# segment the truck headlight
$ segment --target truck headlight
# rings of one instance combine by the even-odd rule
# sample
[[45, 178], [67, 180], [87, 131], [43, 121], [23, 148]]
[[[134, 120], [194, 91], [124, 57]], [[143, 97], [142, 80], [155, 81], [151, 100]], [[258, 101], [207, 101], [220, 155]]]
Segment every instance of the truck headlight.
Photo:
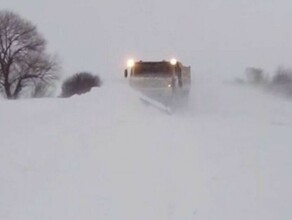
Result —
[[135, 61], [133, 59], [129, 59], [127, 62], [127, 66], [128, 68], [132, 68], [135, 64]]
[[171, 65], [173, 65], [173, 66], [177, 64], [177, 60], [174, 58], [170, 60]]

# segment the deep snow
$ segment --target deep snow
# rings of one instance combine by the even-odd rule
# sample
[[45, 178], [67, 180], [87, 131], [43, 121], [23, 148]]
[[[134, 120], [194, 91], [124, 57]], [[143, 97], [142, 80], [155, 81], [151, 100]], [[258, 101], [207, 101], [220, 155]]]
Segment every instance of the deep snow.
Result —
[[164, 113], [150, 106], [143, 104], [136, 93], [128, 87], [126, 81], [120, 79], [105, 81], [104, 86], [85, 95], [64, 99], [43, 99], [12, 101], [0, 100], [0, 219], [27, 220], [76, 220], [94, 220], [98, 219], [121, 220], [150, 220], [185, 220], [194, 219], [205, 220], [262, 219], [266, 220], [291, 219], [292, 215], [290, 206], [292, 197], [291, 155], [292, 131], [292, 103], [287, 100], [271, 96], [253, 89], [206, 78], [194, 80], [188, 107], [170, 115]]

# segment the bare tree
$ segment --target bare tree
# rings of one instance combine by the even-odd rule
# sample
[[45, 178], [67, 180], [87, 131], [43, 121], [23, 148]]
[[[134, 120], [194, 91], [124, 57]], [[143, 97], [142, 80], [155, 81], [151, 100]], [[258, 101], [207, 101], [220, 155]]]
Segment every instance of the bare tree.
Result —
[[3, 91], [8, 99], [14, 99], [18, 98], [23, 88], [28, 87], [32, 87], [32, 88], [40, 83], [51, 83], [58, 78], [59, 66], [56, 58], [51, 56], [46, 53], [46, 41], [38, 32], [36, 27], [28, 21], [22, 18], [18, 15], [9, 11], [0, 11], [0, 91]]

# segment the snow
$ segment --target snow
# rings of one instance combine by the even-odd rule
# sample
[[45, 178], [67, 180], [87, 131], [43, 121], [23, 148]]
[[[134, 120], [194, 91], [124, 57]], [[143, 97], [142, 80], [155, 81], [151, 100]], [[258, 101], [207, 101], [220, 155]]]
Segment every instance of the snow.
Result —
[[13, 101], [0, 100], [0, 219], [26, 220], [77, 219], [95, 220], [100, 219], [118, 220], [155, 219], [164, 220], [261, 219], [292, 219], [290, 207], [292, 192], [291, 159], [292, 105], [291, 101], [269, 95], [253, 89], [203, 77], [194, 80], [188, 107], [170, 115], [144, 104], [123, 79], [106, 80], [103, 87], [93, 90], [88, 94], [67, 99], [55, 98]]

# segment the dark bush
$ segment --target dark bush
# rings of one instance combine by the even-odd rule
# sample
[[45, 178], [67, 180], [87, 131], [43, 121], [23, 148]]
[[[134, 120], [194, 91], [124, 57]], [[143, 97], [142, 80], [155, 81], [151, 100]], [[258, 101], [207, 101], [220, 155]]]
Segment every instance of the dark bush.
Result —
[[278, 85], [288, 84], [292, 84], [292, 70], [290, 69], [286, 69], [282, 67], [281, 67], [279, 68], [278, 68], [275, 74], [275, 75], [272, 80], [272, 83]]
[[86, 72], [82, 72], [74, 75], [65, 80], [62, 86], [62, 92], [61, 97], [70, 97], [76, 94], [80, 95], [90, 91], [93, 87], [100, 87], [101, 85], [101, 81], [98, 75], [93, 75], [90, 73]]
[[260, 84], [265, 82], [264, 71], [260, 68], [250, 67], [246, 69], [246, 75], [249, 83], [254, 84]]
[[271, 82], [271, 86], [270, 87], [276, 92], [284, 95], [288, 97], [292, 97], [292, 70], [281, 67], [279, 68], [278, 68]]

